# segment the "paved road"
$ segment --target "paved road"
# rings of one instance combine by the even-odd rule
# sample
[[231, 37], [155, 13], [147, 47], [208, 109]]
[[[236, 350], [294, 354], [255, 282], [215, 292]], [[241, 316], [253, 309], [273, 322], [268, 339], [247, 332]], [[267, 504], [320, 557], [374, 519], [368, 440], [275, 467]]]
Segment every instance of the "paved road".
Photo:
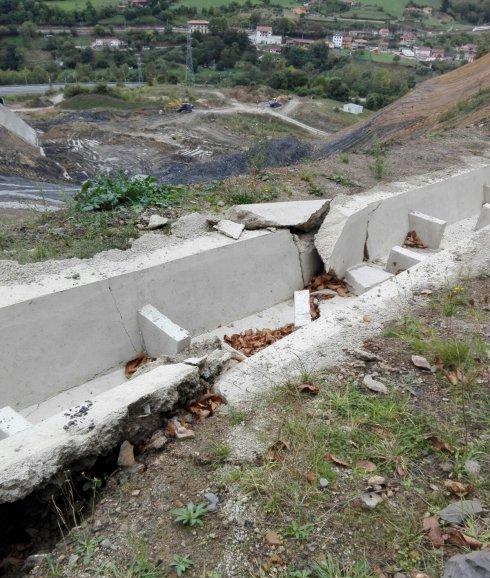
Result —
[[[0, 86], [0, 96], [16, 94], [43, 94], [49, 90], [54, 90], [63, 89], [66, 83], [54, 83], [52, 84], [38, 84], [16, 85]], [[145, 83], [130, 82], [132, 83], [125, 83], [125, 86], [132, 88], [145, 85]], [[99, 83], [77, 83], [82, 86], [87, 87], [94, 87]], [[103, 83], [109, 86], [116, 86], [116, 83]]]
[[73, 197], [78, 191], [80, 187], [69, 185], [63, 185], [32, 181], [18, 177], [0, 176], [0, 208], [8, 209], [29, 208], [40, 211], [51, 211], [56, 210], [62, 206], [68, 197]]

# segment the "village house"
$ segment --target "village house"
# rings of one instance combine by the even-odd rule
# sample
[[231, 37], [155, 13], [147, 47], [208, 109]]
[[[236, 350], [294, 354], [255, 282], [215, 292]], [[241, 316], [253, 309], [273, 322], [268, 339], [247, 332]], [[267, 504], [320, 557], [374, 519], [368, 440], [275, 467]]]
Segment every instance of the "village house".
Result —
[[424, 61], [430, 60], [429, 59], [431, 58], [432, 52], [431, 48], [427, 46], [418, 46], [414, 48], [415, 57], [419, 60]]
[[344, 35], [343, 37], [342, 44], [342, 48], [345, 49], [350, 49], [352, 44], [352, 37], [347, 35]]
[[390, 36], [391, 34], [389, 29], [387, 28], [381, 28], [379, 31], [379, 36], [380, 36], [385, 38]]
[[298, 15], [306, 14], [308, 11], [308, 9], [306, 5], [304, 5], [302, 6], [293, 8], [293, 14]]
[[414, 33], [409, 31], [407, 31], [402, 34], [400, 38], [400, 42], [407, 46], [412, 46], [416, 38]]
[[94, 40], [91, 44], [91, 48], [95, 50], [101, 50], [105, 48], [108, 48], [113, 50], [117, 50], [122, 48], [127, 45], [124, 41], [116, 38], [99, 38]]
[[433, 60], [444, 60], [445, 58], [445, 50], [442, 48], [435, 48], [433, 49], [432, 50], [432, 54], [431, 56]]
[[268, 26], [257, 26], [255, 31], [248, 35], [250, 40], [252, 44], [257, 45], [278, 45], [282, 44], [282, 36], [272, 34], [272, 27]]
[[352, 43], [352, 49], [357, 50], [363, 50], [367, 48], [368, 44], [368, 40], [360, 38], [355, 40]]
[[187, 29], [192, 33], [196, 32], [200, 32], [202, 34], [208, 34], [209, 32], [209, 21], [205, 20], [188, 20], [187, 23]]
[[475, 60], [477, 52], [477, 46], [474, 44], [467, 44], [460, 47], [459, 46], [459, 51], [462, 58], [464, 60], [467, 62], [472, 62]]
[[332, 39], [332, 44], [334, 48], [342, 48], [343, 42], [343, 34], [341, 33], [334, 33]]

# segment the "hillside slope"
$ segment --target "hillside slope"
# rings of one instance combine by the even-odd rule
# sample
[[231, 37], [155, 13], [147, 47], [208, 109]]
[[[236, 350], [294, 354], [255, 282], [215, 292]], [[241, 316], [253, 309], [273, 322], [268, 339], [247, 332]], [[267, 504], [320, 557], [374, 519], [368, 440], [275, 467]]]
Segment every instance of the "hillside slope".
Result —
[[[421, 83], [399, 100], [375, 113], [370, 119], [344, 130], [322, 148], [322, 154], [334, 153], [348, 148], [365, 144], [376, 138], [385, 143], [400, 142], [417, 137], [444, 126], [449, 120], [453, 121], [451, 126], [458, 126], [458, 120], [468, 124], [474, 124], [488, 120], [490, 116], [490, 104], [488, 98], [476, 99], [477, 94], [490, 89], [490, 53], [481, 58], [446, 74]], [[465, 102], [469, 109], [473, 98], [476, 109], [466, 111], [471, 113], [470, 123], [464, 114]], [[462, 109], [459, 115], [455, 109], [459, 102]]]

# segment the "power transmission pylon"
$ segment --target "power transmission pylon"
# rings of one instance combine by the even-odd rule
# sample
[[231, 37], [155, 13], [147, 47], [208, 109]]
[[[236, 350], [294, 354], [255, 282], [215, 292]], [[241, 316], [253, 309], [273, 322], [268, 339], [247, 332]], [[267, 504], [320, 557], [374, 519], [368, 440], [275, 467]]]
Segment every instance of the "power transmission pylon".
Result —
[[192, 36], [190, 28], [188, 28], [187, 33], [187, 37], [186, 60], [186, 68], [185, 81], [187, 85], [194, 85], [194, 68], [192, 54]]

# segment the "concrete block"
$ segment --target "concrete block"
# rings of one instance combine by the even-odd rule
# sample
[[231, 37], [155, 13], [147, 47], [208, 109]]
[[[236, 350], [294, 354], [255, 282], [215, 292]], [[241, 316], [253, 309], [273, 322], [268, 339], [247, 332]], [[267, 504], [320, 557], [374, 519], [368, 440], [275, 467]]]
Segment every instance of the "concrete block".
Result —
[[227, 236], [236, 240], [240, 237], [245, 226], [246, 225], [229, 220], [220, 220], [214, 227], [214, 229], [223, 234]]
[[152, 357], [158, 357], [164, 354], [168, 355], [178, 353], [189, 347], [191, 339], [190, 334], [161, 313], [153, 306], [148, 304], [138, 311], [138, 321], [146, 353]]
[[426, 257], [423, 253], [414, 251], [404, 247], [396, 246], [391, 249], [386, 267], [386, 271], [394, 274], [405, 270], [421, 262]]
[[285, 228], [293, 228], [305, 231], [311, 231], [319, 225], [327, 212], [330, 204], [330, 200], [308, 200], [306, 201], [295, 201], [271, 203], [266, 203], [242, 205], [237, 205], [231, 208], [228, 215], [230, 219], [244, 223], [247, 229], [257, 229], [270, 227]]
[[314, 234], [310, 233], [303, 233], [305, 234], [293, 235], [293, 238], [299, 253], [299, 258], [303, 280], [303, 284], [307, 285], [314, 276], [323, 270], [323, 263], [314, 244]]
[[415, 211], [409, 214], [409, 230], [415, 230], [418, 236], [427, 247], [431, 249], [438, 249], [446, 227], [446, 221]]
[[302, 327], [310, 323], [311, 323], [310, 302], [310, 294], [309, 290], [294, 291], [294, 311], [295, 327], [297, 328]]
[[17, 114], [10, 110], [4, 105], [0, 104], [0, 126], [4, 127], [9, 131], [15, 134], [26, 142], [35, 147], [39, 147], [38, 142], [37, 131], [20, 118]]
[[475, 229], [476, 230], [482, 229], [490, 224], [490, 202], [486, 202], [482, 207], [478, 220], [476, 224]]
[[9, 406], [7, 406], [0, 409], [0, 440], [11, 436], [32, 426], [32, 424]]
[[351, 291], [356, 295], [360, 295], [394, 276], [390, 273], [366, 264], [360, 264], [347, 270], [345, 277], [345, 280]]
[[485, 184], [484, 186], [483, 184], [483, 192], [484, 202], [485, 204], [490, 203], [490, 186], [489, 184]]

